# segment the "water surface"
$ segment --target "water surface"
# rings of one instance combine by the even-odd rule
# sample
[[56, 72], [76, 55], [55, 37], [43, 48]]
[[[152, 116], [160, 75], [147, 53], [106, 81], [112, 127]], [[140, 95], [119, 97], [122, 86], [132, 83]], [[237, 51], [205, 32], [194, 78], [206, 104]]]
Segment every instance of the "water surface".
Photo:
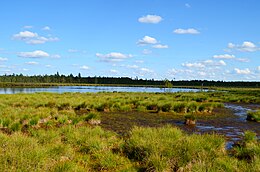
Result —
[[200, 89], [196, 89], [176, 88], [170, 88], [172, 89], [166, 88], [146, 87], [122, 87], [104, 86], [59, 86], [55, 87], [51, 87], [35, 88], [0, 88], [0, 94], [7, 94], [26, 93], [45, 92], [57, 93], [72, 92], [77, 92], [84, 93], [88, 92], [92, 93], [101, 92], [115, 92], [113, 91], [122, 92], [148, 92], [152, 93], [159, 92], [157, 93], [168, 92], [196, 92], [200, 91]]

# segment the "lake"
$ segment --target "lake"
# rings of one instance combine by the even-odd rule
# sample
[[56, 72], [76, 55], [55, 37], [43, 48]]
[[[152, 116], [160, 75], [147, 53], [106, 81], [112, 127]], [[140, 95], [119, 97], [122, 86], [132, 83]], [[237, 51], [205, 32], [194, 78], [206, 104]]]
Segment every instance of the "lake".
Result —
[[195, 89], [177, 88], [173, 88], [169, 89], [150, 87], [122, 87], [104, 86], [60, 86], [56, 87], [52, 87], [34, 88], [0, 88], [0, 94], [7, 94], [26, 93], [45, 92], [57, 93], [74, 92], [86, 93], [87, 92], [91, 93], [102, 92], [111, 92], [115, 91], [120, 92], [149, 92], [153, 93], [158, 92], [160, 93], [165, 92], [195, 92], [202, 91], [199, 89]]

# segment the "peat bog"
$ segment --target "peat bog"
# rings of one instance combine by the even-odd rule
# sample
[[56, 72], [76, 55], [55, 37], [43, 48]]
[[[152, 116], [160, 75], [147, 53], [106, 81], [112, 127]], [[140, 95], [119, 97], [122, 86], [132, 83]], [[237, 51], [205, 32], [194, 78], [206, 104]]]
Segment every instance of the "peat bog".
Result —
[[[259, 96], [259, 90], [250, 90], [237, 90], [206, 92], [150, 93], [128, 93], [124, 92], [106, 93], [44, 93], [1, 95], [0, 102], [0, 172], [8, 168], [12, 171], [148, 171], [260, 171], [260, 147], [259, 138], [260, 133], [258, 121], [247, 121], [248, 109], [258, 113], [260, 103]], [[196, 118], [196, 125], [185, 125], [184, 120], [187, 115]]]

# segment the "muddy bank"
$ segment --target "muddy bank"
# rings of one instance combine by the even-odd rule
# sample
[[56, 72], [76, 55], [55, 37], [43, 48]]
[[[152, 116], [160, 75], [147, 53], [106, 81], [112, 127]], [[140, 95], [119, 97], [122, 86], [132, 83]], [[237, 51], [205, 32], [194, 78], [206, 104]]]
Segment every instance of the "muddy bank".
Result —
[[214, 110], [213, 114], [209, 115], [201, 115], [197, 117], [197, 122], [196, 126], [188, 126], [184, 124], [184, 115], [175, 115], [168, 113], [155, 113], [133, 112], [109, 113], [102, 113], [102, 122], [101, 126], [106, 129], [114, 131], [123, 136], [127, 135], [133, 126], [158, 127], [169, 124], [177, 127], [189, 133], [203, 134], [206, 133], [214, 133], [222, 135], [227, 139], [227, 141], [230, 145], [237, 141], [239, 141], [243, 135], [243, 131], [249, 130], [254, 131], [259, 138], [260, 134], [260, 123], [246, 121], [246, 113], [248, 110], [252, 110], [260, 108], [260, 105], [232, 104], [225, 104], [225, 108], [220, 108]]

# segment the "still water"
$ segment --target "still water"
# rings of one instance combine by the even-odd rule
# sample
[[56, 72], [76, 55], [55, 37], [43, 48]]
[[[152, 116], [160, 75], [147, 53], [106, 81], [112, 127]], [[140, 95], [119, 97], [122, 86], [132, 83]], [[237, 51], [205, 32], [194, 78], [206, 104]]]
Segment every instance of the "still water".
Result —
[[122, 87], [94, 86], [57, 86], [59, 87], [55, 87], [35, 88], [0, 88], [0, 94], [7, 94], [26, 93], [45, 92], [57, 93], [72, 92], [77, 92], [84, 93], [88, 92], [92, 93], [101, 92], [111, 92], [115, 91], [120, 92], [149, 92], [153, 93], [157, 92], [161, 93], [162, 92], [195, 92], [202, 91], [199, 89], [193, 89], [177, 88], [173, 88], [169, 89], [150, 87]]

